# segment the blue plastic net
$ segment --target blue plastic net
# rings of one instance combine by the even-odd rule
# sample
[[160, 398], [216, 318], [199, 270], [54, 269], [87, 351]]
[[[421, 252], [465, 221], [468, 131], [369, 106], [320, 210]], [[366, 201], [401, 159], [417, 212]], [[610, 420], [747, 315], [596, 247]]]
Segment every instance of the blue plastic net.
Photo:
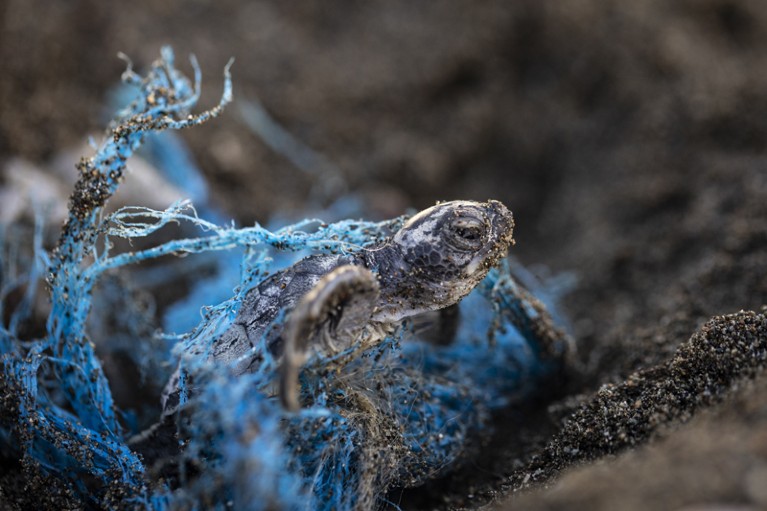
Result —
[[[329, 224], [309, 219], [277, 229], [223, 225], [212, 207], [200, 208], [216, 221], [202, 219], [188, 201], [181, 200], [162, 212], [134, 206], [106, 215], [103, 207], [122, 181], [127, 160], [152, 133], [195, 126], [219, 114], [232, 97], [228, 65], [223, 96], [217, 106], [196, 116], [189, 113], [199, 97], [200, 73], [194, 60], [195, 79], [193, 84], [174, 67], [172, 51], [166, 47], [145, 78], [128, 69], [122, 78], [141, 92], [118, 116], [95, 155], [79, 162], [80, 177], [70, 201], [69, 217], [53, 253], [44, 253], [38, 225], [34, 246], [24, 249], [9, 228], [0, 232], [0, 346], [3, 356], [0, 442], [22, 460], [25, 478], [73, 502], [92, 508], [169, 509], [367, 509], [375, 507], [390, 488], [418, 485], [461, 465], [490, 428], [491, 413], [531, 394], [543, 379], [559, 370], [568, 348], [567, 337], [554, 327], [544, 306], [516, 282], [508, 263], [495, 270], [460, 304], [460, 326], [453, 342], [426, 342], [407, 323], [378, 345], [361, 354], [342, 353], [330, 359], [313, 358], [301, 373], [302, 401], [309, 404], [297, 413], [287, 413], [273, 397], [278, 367], [265, 348], [254, 372], [236, 377], [205, 355], [234, 319], [246, 293], [268, 275], [308, 254], [351, 253], [384, 239], [402, 224], [402, 218], [380, 223], [346, 220]], [[171, 477], [164, 477], [154, 466], [168, 460], [144, 460], [127, 442], [155, 411], [118, 409], [99, 355], [119, 347], [142, 372], [138, 388], [161, 389], [179, 362], [184, 376], [179, 384], [182, 404], [174, 428], [180, 442]], [[146, 283], [184, 284], [190, 292], [163, 312], [164, 332], [154, 332], [154, 313], [132, 289]], [[43, 336], [29, 335], [38, 284], [46, 276], [52, 302]], [[160, 162], [184, 160], [174, 138], [153, 138], [151, 151]], [[184, 237], [152, 242], [170, 226], [183, 226]], [[206, 196], [198, 174], [191, 170], [193, 194], [202, 202]], [[183, 164], [172, 165], [173, 179], [184, 184]], [[132, 241], [126, 250], [115, 249], [119, 240]]]

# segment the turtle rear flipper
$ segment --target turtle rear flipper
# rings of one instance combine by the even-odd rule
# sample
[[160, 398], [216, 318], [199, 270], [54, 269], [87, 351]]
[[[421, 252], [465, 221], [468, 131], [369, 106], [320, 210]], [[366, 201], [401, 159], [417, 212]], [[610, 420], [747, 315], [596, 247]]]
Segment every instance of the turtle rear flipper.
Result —
[[298, 396], [298, 375], [301, 367], [315, 351], [327, 356], [339, 353], [352, 346], [362, 333], [369, 322], [377, 303], [380, 292], [378, 281], [371, 271], [361, 266], [347, 265], [337, 268], [320, 279], [314, 287], [303, 296], [291, 314], [284, 333], [284, 351], [280, 369], [279, 395], [283, 406], [290, 411], [299, 409]]

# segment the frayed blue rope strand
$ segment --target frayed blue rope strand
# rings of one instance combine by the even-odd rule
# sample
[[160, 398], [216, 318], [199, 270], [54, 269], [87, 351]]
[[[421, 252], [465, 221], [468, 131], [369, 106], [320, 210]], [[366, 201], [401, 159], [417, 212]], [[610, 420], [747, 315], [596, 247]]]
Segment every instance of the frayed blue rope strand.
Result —
[[[172, 51], [166, 47], [163, 51], [164, 60], [156, 62], [148, 76], [139, 82], [144, 96], [124, 112], [125, 117], [111, 128], [110, 134], [92, 158], [82, 160], [78, 166], [81, 175], [70, 201], [70, 214], [50, 263], [48, 281], [51, 291], [51, 310], [47, 324], [48, 335], [41, 340], [22, 343], [12, 335], [20, 319], [1, 332], [4, 350], [2, 385], [7, 395], [19, 395], [16, 405], [17, 424], [13, 427], [25, 460], [40, 467], [43, 472], [57, 476], [90, 501], [94, 499], [106, 508], [115, 481], [123, 485], [121, 503], [133, 502], [144, 508], [158, 506], [165, 501], [163, 488], [156, 496], [147, 495], [142, 463], [122, 441], [109, 386], [85, 332], [85, 322], [89, 312], [94, 279], [87, 274], [86, 256], [100, 257], [95, 249], [97, 239], [104, 229], [100, 221], [102, 208], [121, 182], [126, 160], [140, 144], [146, 130], [179, 129], [199, 124], [218, 114], [231, 99], [231, 78], [226, 67], [224, 95], [219, 105], [201, 115], [189, 116], [186, 110], [196, 102], [199, 92], [200, 73], [195, 61], [196, 87], [192, 88], [184, 77], [174, 69]], [[88, 473], [103, 481], [102, 491], [84, 486], [77, 476], [79, 472]], [[43, 375], [55, 377], [56, 387], [38, 387], [38, 379]], [[31, 288], [37, 276], [34, 264], [29, 274]], [[129, 69], [125, 76], [131, 81], [137, 76]]]

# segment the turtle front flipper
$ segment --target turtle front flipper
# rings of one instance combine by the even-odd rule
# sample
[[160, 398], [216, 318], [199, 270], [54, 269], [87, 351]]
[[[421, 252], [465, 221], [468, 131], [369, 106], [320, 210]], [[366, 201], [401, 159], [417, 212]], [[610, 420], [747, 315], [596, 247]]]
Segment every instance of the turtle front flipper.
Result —
[[314, 287], [303, 296], [291, 314], [285, 329], [284, 338], [284, 350], [280, 370], [279, 396], [284, 407], [289, 410], [299, 409], [298, 397], [299, 393], [298, 376], [300, 369], [314, 351], [327, 356], [339, 353], [353, 345], [363, 332], [373, 313], [380, 293], [378, 281], [371, 271], [362, 266], [346, 265], [337, 268], [320, 279]]
[[413, 330], [418, 338], [431, 344], [437, 346], [446, 346], [452, 343], [457, 333], [460, 322], [460, 308], [457, 303], [438, 310], [425, 312], [412, 317]]

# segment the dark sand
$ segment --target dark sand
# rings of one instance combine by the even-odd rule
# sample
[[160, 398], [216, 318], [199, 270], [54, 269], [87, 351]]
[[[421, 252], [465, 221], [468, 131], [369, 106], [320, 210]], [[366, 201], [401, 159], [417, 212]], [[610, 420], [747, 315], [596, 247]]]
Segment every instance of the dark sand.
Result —
[[[197, 53], [205, 78], [203, 105], [213, 105], [220, 91], [222, 67], [233, 54], [236, 98], [258, 97], [286, 128], [338, 165], [349, 182], [382, 217], [401, 213], [405, 206], [423, 207], [438, 199], [500, 199], [512, 208], [518, 223], [516, 254], [528, 265], [545, 264], [554, 272], [573, 270], [580, 280], [563, 305], [579, 345], [578, 367], [531, 407], [502, 415], [483, 455], [456, 474], [425, 488], [390, 495], [406, 509], [472, 508], [500, 499], [502, 509], [755, 509], [767, 507], [767, 380], [764, 374], [767, 322], [762, 306], [767, 303], [767, 4], [760, 0], [651, 0], [470, 1], [280, 2], [70, 2], [6, 0], [0, 10], [0, 160], [18, 155], [40, 163], [100, 129], [105, 119], [106, 92], [124, 67], [113, 55], [126, 51], [140, 68], [156, 57], [160, 44], [171, 43], [179, 55]], [[300, 209], [311, 184], [309, 179], [248, 132], [232, 108], [222, 118], [184, 134], [220, 200], [243, 222], [262, 220], [274, 209]]]

